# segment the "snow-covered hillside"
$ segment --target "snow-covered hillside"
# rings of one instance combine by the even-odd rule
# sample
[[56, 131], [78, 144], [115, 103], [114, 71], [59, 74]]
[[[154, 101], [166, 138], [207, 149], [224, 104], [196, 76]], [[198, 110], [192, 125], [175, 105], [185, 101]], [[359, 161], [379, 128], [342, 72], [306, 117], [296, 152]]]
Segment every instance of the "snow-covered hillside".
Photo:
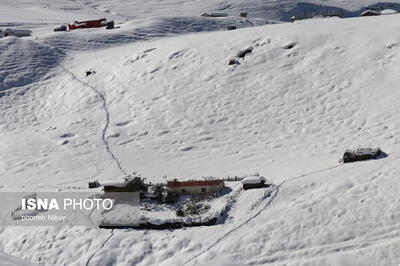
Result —
[[0, 253], [0, 258], [2, 265], [13, 266], [27, 266], [32, 265], [32, 264], [28, 262], [17, 258], [9, 255], [7, 255]]
[[[224, 224], [208, 227], [196, 227], [169, 231], [135, 230], [106, 230], [78, 227], [2, 227], [0, 235], [0, 246], [3, 252], [44, 265], [379, 265], [396, 265], [400, 263], [400, 213], [399, 196], [400, 122], [398, 118], [400, 94], [398, 83], [400, 68], [400, 22], [398, 14], [377, 17], [341, 19], [333, 18], [251, 27], [270, 23], [272, 19], [286, 18], [281, 2], [249, 19], [234, 17], [212, 19], [196, 17], [201, 11], [224, 10], [237, 13], [251, 3], [234, 1], [224, 9], [220, 1], [170, 2], [161, 10], [159, 1], [128, 8], [126, 1], [89, 1], [87, 5], [72, 1], [3, 1], [0, 12], [1, 26], [32, 27], [34, 36], [25, 38], [8, 37], [0, 39], [0, 174], [2, 191], [47, 189], [64, 191], [85, 189], [89, 180], [119, 180], [127, 173], [137, 171], [152, 182], [163, 181], [163, 176], [180, 179], [260, 173], [278, 185], [272, 196], [254, 204], [263, 194], [259, 191], [243, 191], [232, 207]], [[119, 19], [119, 28], [113, 30], [91, 29], [62, 33], [51, 33], [53, 26], [64, 21], [106, 15]], [[381, 147], [389, 156], [383, 159], [343, 165], [337, 162], [345, 150], [359, 145]], [[325, 5], [333, 5], [355, 11], [373, 1], [326, 1]], [[241, 50], [252, 47], [252, 52], [232, 66], [227, 64]], [[217, 31], [230, 24], [239, 24], [242, 28], [234, 31]], [[43, 9], [50, 21], [42, 20]], [[96, 72], [86, 77], [87, 70]], [[256, 1], [253, 7], [264, 4]], [[280, 12], [272, 16], [267, 12]]]
[[339, 9], [344, 11], [345, 16], [354, 16], [359, 15], [361, 11], [368, 7], [400, 8], [400, 3], [397, 1], [355, 0], [273, 0], [269, 1], [255, 0], [248, 1], [238, 0], [209, 0], [175, 1], [171, 0], [165, 1], [151, 0], [143, 2], [120, 0], [91, 0], [83, 1], [25, 0], [2, 0], [0, 5], [3, 6], [0, 12], [1, 16], [0, 21], [9, 22], [29, 22], [42, 23], [49, 19], [53, 22], [58, 22], [65, 17], [75, 21], [77, 16], [84, 14], [91, 14], [91, 16], [106, 16], [116, 18], [122, 20], [132, 20], [153, 17], [166, 17], [197, 16], [204, 12], [214, 11], [227, 12], [233, 15], [239, 15], [239, 11], [248, 11], [251, 18], [259, 17], [276, 20], [289, 20], [291, 16], [306, 13], [317, 13], [322, 11], [335, 10]]

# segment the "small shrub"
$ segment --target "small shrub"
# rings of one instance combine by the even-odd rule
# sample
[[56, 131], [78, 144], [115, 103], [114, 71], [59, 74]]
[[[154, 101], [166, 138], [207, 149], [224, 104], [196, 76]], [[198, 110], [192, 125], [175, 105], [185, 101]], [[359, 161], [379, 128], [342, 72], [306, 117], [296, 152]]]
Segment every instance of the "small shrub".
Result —
[[162, 203], [164, 199], [164, 190], [165, 190], [163, 185], [162, 184], [158, 184], [154, 186], [153, 194], [157, 197], [155, 198], [158, 203]]
[[184, 217], [185, 215], [185, 214], [182, 208], [178, 208], [176, 211], [176, 215], [179, 217]]
[[195, 215], [199, 214], [199, 208], [197, 204], [191, 201], [192, 202], [188, 202], [185, 206], [185, 212], [186, 214]]
[[164, 193], [163, 202], [170, 204], [175, 203], [178, 201], [179, 197], [179, 195], [175, 192], [174, 192], [167, 190], [165, 194]]
[[191, 201], [190, 201], [183, 206], [185, 215], [198, 215], [207, 212], [210, 208], [210, 206], [208, 204], [204, 203], [198, 203]]
[[139, 175], [135, 173], [134, 173], [128, 177], [126, 177], [124, 181], [126, 185], [127, 192], [146, 192], [147, 190], [147, 186], [144, 181], [146, 179], [144, 178], [143, 178]]

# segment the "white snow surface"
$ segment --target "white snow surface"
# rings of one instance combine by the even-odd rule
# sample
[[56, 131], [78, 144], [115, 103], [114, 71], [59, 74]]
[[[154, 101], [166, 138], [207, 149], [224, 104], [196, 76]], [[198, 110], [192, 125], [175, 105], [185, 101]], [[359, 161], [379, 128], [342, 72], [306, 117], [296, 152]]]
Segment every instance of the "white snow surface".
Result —
[[1, 265], [8, 266], [30, 266], [34, 265], [34, 264], [24, 260], [18, 258], [13, 256], [7, 255], [9, 254], [0, 253], [0, 257]]
[[[241, 192], [222, 223], [215, 226], [168, 230], [105, 230], [81, 227], [2, 227], [0, 231], [0, 249], [5, 253], [44, 265], [398, 265], [400, 261], [400, 201], [399, 196], [400, 122], [399, 118], [400, 22], [398, 14], [364, 18], [319, 19], [253, 27], [288, 17], [294, 1], [189, 1], [148, 1], [139, 5], [120, 0], [104, 1], [3, 0], [0, 4], [0, 28], [12, 27], [33, 29], [33, 36], [24, 38], [8, 37], [0, 39], [0, 174], [2, 191], [49, 189], [64, 191], [86, 189], [88, 180], [106, 181], [136, 171], [152, 182], [164, 181], [163, 177], [184, 179], [206, 176], [242, 176], [257, 172], [269, 176], [275, 185], [271, 191], [262, 190]], [[54, 25], [79, 19], [109, 17], [117, 20], [120, 27], [114, 30], [92, 29], [61, 33], [52, 33]], [[387, 158], [343, 165], [337, 163], [346, 149], [357, 145], [379, 147], [388, 154]], [[332, 5], [356, 12], [375, 1], [315, 1], [308, 3]], [[237, 13], [248, 7], [252, 18], [199, 18], [201, 12], [220, 12]], [[227, 62], [248, 46], [254, 48], [238, 65], [228, 66]], [[216, 31], [233, 22], [243, 26], [242, 30]], [[86, 77], [87, 69], [97, 72]]]

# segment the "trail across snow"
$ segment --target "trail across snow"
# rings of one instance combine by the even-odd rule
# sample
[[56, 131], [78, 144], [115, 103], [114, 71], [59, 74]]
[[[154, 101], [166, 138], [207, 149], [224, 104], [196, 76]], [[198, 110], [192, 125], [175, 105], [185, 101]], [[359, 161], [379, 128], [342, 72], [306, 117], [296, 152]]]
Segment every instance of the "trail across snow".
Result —
[[111, 229], [111, 231], [110, 235], [101, 245], [97, 250], [90, 255], [85, 265], [88, 266], [90, 265], [90, 262], [92, 259], [96, 254], [98, 252], [103, 248], [104, 248], [108, 241], [113, 237], [114, 233], [114, 229]]
[[276, 186], [274, 191], [272, 191], [271, 195], [266, 202], [263, 207], [246, 220], [237, 226], [227, 232], [220, 237], [214, 242], [205, 249], [183, 263], [183, 265], [186, 265], [193, 261], [213, 248], [217, 245], [223, 240], [227, 238], [236, 231], [242, 227], [248, 224], [258, 216], [270, 206], [278, 195], [280, 190], [282, 186], [289, 182], [315, 174], [327, 171], [329, 171], [341, 166], [342, 165], [338, 165], [330, 167], [304, 174], [291, 178], [285, 180]]
[[75, 74], [66, 69], [65, 67], [61, 65], [62, 69], [67, 73], [75, 80], [84, 86], [90, 89], [100, 98], [102, 106], [104, 110], [105, 114], [105, 123], [104, 127], [102, 131], [102, 140], [106, 148], [106, 150], [110, 155], [112, 159], [115, 163], [118, 168], [124, 176], [129, 176], [128, 172], [124, 169], [121, 163], [113, 152], [110, 146], [107, 135], [107, 131], [109, 127], [110, 121], [110, 114], [107, 105], [107, 103], [105, 95], [97, 89], [93, 87], [87, 83], [78, 78]]

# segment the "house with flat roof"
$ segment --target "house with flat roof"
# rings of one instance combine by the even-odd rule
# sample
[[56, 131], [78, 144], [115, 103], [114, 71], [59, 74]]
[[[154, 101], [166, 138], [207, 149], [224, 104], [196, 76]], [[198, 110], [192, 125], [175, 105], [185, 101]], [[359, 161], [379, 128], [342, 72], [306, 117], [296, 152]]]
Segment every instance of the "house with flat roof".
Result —
[[219, 192], [223, 190], [225, 186], [223, 180], [207, 180], [185, 181], [179, 181], [176, 180], [172, 181], [168, 181], [167, 185], [167, 189], [173, 192], [175, 192], [182, 195], [202, 195], [211, 194]]

